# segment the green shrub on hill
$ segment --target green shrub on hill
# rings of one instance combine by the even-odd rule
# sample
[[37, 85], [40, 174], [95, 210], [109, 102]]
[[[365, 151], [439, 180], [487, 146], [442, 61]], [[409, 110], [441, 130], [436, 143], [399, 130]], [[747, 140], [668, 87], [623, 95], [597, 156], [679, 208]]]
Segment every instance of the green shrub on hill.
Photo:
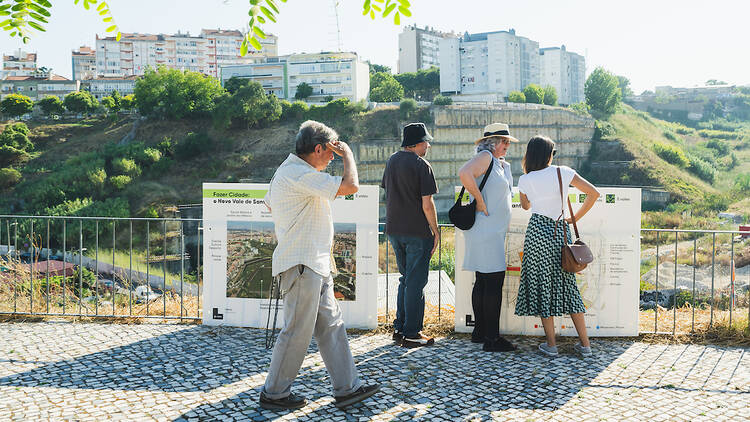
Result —
[[683, 168], [688, 166], [689, 161], [684, 152], [678, 147], [664, 143], [658, 142], [653, 144], [652, 148], [657, 155], [666, 161], [679, 167]]
[[225, 93], [216, 99], [216, 105], [213, 111], [213, 121], [215, 127], [227, 129], [232, 124], [249, 128], [266, 126], [280, 118], [282, 114], [282, 106], [277, 97], [271, 94], [267, 95], [260, 83], [252, 81], [238, 88], [234, 94]]
[[709, 183], [713, 184], [715, 180], [716, 174], [716, 170], [710, 162], [690, 153], [686, 155], [689, 161], [687, 170], [694, 174], [703, 180]]
[[544, 100], [545, 91], [542, 87], [536, 84], [529, 84], [524, 88], [523, 93], [525, 97], [526, 102], [529, 103], [539, 104], [543, 104]]
[[217, 79], [205, 76], [197, 72], [169, 69], [161, 66], [157, 69], [148, 68], [144, 75], [136, 81], [135, 90], [136, 105], [143, 116], [176, 119], [209, 117], [215, 107], [217, 98], [226, 92]]
[[722, 130], [716, 130], [702, 129], [697, 132], [701, 137], [711, 139], [735, 139], [737, 135], [735, 132], [724, 131]]
[[305, 102], [297, 100], [292, 103], [285, 102], [287, 101], [282, 101], [282, 110], [284, 106], [284, 102], [289, 104], [287, 109], [282, 111], [282, 119], [287, 120], [302, 120], [309, 109], [309, 106]]
[[725, 155], [729, 153], [731, 148], [730, 144], [726, 141], [719, 139], [711, 139], [705, 143], [705, 147], [709, 148], [715, 151], [715, 156], [720, 157]]
[[140, 167], [136, 164], [135, 160], [128, 158], [118, 158], [112, 161], [112, 167], [116, 174], [122, 175], [126, 175], [132, 177], [130, 178], [140, 176], [141, 172]]
[[524, 103], [526, 102], [526, 98], [524, 93], [520, 91], [511, 91], [508, 95], [508, 101], [512, 103]]
[[206, 132], [190, 132], [176, 147], [175, 152], [178, 159], [188, 160], [204, 154], [213, 149], [214, 145], [214, 141], [210, 138]]
[[37, 101], [35, 105], [39, 106], [43, 113], [47, 115], [62, 115], [65, 110], [63, 103], [57, 96], [49, 96], [49, 95]]
[[77, 92], [72, 92], [66, 95], [63, 102], [66, 109], [74, 113], [93, 113], [99, 105], [99, 103], [91, 93], [87, 91], [75, 91]]
[[24, 95], [18, 94], [10, 94], [0, 101], [0, 112], [5, 115], [12, 118], [16, 118], [32, 112], [34, 104], [30, 98]]
[[0, 189], [5, 189], [14, 186], [19, 183], [22, 177], [20, 172], [18, 170], [11, 168], [2, 168], [0, 171]]
[[601, 140], [607, 138], [613, 137], [616, 133], [616, 129], [613, 124], [609, 122], [601, 120], [596, 120], [595, 123], [594, 140]]
[[5, 127], [2, 133], [0, 133], [0, 146], [8, 146], [21, 151], [29, 151], [34, 149], [34, 144], [29, 140], [30, 131], [24, 123], [14, 123]]
[[118, 175], [116, 176], [110, 177], [109, 181], [111, 186], [116, 190], [121, 190], [125, 188], [125, 187], [132, 182], [132, 177], [125, 175]]
[[739, 193], [747, 195], [750, 194], [750, 173], [743, 173], [745, 174], [740, 174], [736, 176], [734, 183], [734, 187]]
[[449, 105], [453, 104], [453, 100], [450, 96], [437, 95], [433, 100], [433, 105], [441, 106], [442, 105]]
[[413, 113], [417, 110], [417, 104], [415, 100], [410, 98], [402, 100], [399, 106], [399, 109], [402, 119], [409, 119]]

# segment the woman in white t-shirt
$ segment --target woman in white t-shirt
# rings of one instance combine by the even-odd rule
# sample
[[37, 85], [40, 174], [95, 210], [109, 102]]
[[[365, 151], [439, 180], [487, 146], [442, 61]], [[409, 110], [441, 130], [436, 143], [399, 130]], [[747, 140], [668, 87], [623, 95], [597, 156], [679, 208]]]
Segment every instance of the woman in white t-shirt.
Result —
[[[561, 250], [564, 243], [571, 243], [570, 227], [561, 221], [564, 216], [557, 170], [561, 176], [562, 197], [567, 197], [569, 184], [586, 194], [586, 199], [575, 215], [576, 222], [580, 220], [593, 206], [600, 194], [596, 188], [569, 167], [550, 165], [556, 152], [554, 142], [543, 136], [536, 136], [529, 141], [523, 161], [524, 174], [518, 180], [521, 205], [526, 210], [531, 209], [532, 215], [526, 230], [523, 251], [520, 282], [515, 311], [516, 316], [541, 316], [547, 342], [539, 345], [539, 350], [550, 356], [558, 355], [555, 339], [554, 317], [569, 314], [579, 335], [580, 343], [575, 345], [575, 350], [583, 356], [592, 355], [584, 319], [586, 310], [577, 287], [575, 274], [563, 271], [561, 264]], [[555, 225], [565, 230], [559, 230], [555, 237]], [[571, 222], [571, 218], [565, 218], [566, 224]]]

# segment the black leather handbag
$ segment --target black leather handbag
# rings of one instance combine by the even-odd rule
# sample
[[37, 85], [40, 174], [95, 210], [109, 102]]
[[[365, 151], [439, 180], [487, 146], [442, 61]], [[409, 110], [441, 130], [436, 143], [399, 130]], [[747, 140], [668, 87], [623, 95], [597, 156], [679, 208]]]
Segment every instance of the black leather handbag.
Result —
[[[462, 205], [461, 203], [465, 190], [463, 186], [455, 203], [448, 212], [449, 220], [458, 228], [462, 230], [469, 230], [474, 224], [476, 216], [476, 199], [472, 200], [472, 202], [466, 205]], [[479, 186], [479, 191], [481, 192], [493, 167], [494, 159], [492, 159]]]

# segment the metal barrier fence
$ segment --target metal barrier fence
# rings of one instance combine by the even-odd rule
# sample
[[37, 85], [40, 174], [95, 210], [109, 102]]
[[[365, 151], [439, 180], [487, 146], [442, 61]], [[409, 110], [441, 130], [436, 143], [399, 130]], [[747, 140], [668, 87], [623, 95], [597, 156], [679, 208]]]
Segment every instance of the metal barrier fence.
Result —
[[[0, 215], [0, 315], [102, 317], [108, 318], [123, 317], [192, 320], [201, 320], [202, 262], [202, 219], [27, 216]], [[706, 305], [710, 314], [708, 325], [714, 325], [714, 313], [728, 309], [729, 325], [735, 320], [737, 301], [746, 299], [736, 291], [735, 250], [737, 243], [750, 246], [747, 232], [695, 230], [641, 229], [641, 237], [656, 248], [642, 248], [641, 281], [655, 274], [653, 288], [641, 292], [641, 302], [645, 297], [648, 307], [641, 306], [641, 332], [677, 334], [678, 330], [678, 306], [688, 304], [692, 319], [688, 331], [696, 331], [696, 311]], [[447, 317], [444, 298], [457, 266], [455, 261], [454, 226], [440, 223], [441, 241], [430, 268], [437, 271], [436, 317], [438, 322]], [[396, 260], [388, 238], [381, 230], [379, 244], [379, 273], [384, 275], [385, 288], [378, 300], [385, 299], [384, 309], [379, 308], [381, 321], [388, 322], [393, 315], [391, 287], [398, 285]], [[692, 270], [692, 284], [678, 286], [680, 264], [683, 272]], [[660, 319], [671, 305], [671, 330], [660, 328]], [[710, 274], [710, 290], [698, 280], [698, 271]], [[643, 324], [643, 317], [653, 309], [653, 330]], [[675, 271], [670, 280], [664, 280], [665, 264]], [[744, 266], [750, 286], [750, 264]], [[680, 254], [680, 248], [689, 249], [687, 254]], [[746, 298], [750, 304], [750, 287]], [[726, 268], [730, 269], [727, 282]]]
[[[0, 315], [102, 317], [129, 317], [190, 320], [201, 319], [201, 305], [202, 277], [201, 273], [202, 219], [28, 216], [0, 215], [0, 310]], [[186, 253], [186, 235], [190, 238], [190, 254]], [[186, 261], [191, 270], [186, 272]]]

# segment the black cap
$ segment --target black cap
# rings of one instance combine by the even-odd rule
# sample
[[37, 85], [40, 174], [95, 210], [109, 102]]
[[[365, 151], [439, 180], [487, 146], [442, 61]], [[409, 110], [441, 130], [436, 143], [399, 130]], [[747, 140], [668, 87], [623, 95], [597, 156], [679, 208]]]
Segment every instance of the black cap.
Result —
[[406, 125], [403, 129], [403, 138], [402, 142], [401, 147], [405, 147], [412, 146], [424, 141], [432, 141], [433, 139], [431, 135], [427, 131], [426, 127], [424, 123], [411, 123]]

